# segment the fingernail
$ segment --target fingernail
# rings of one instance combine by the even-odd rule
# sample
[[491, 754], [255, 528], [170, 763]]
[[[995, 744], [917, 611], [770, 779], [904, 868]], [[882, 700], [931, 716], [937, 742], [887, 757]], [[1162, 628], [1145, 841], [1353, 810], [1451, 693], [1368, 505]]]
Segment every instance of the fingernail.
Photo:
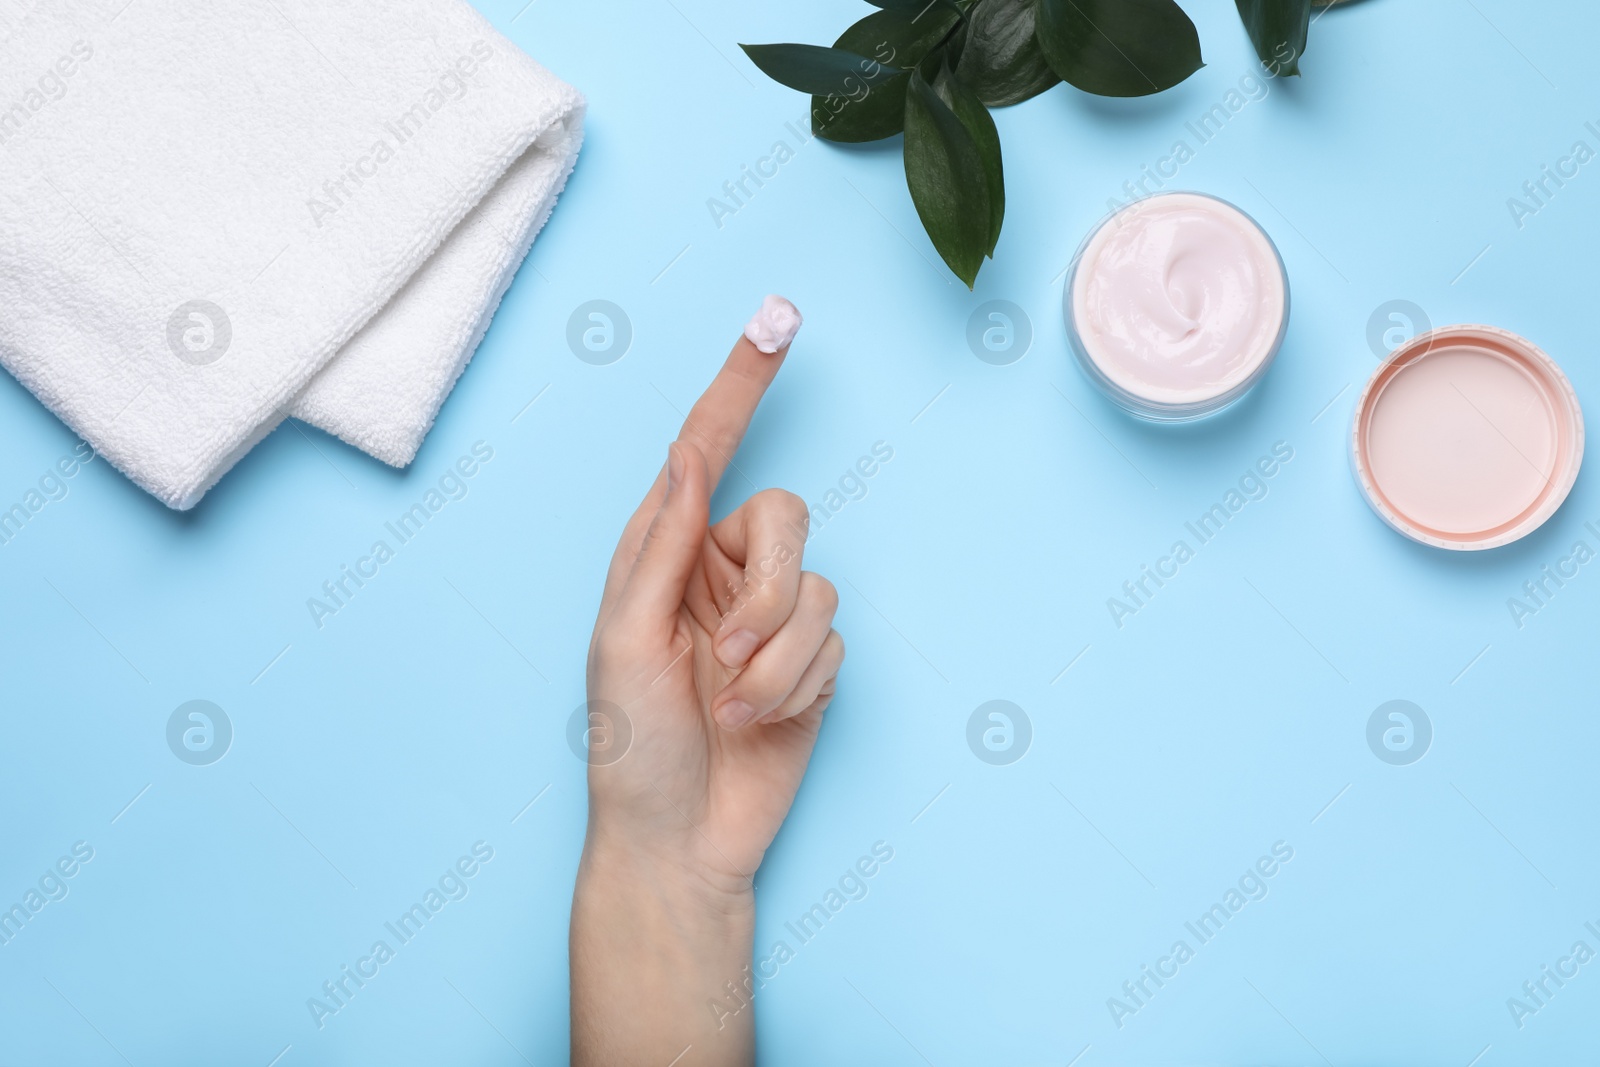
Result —
[[746, 629], [740, 629], [730, 634], [719, 643], [718, 650], [718, 658], [726, 667], [742, 667], [756, 649], [760, 639], [756, 634]]
[[762, 353], [774, 354], [789, 346], [803, 323], [803, 318], [793, 304], [781, 296], [768, 295], [761, 306], [745, 327], [744, 334]]
[[684, 471], [684, 465], [683, 461], [674, 445], [669, 445], [667, 465], [667, 494], [671, 493], [681, 481]]
[[724, 729], [735, 730], [747, 724], [755, 714], [755, 709], [750, 705], [742, 700], [734, 699], [726, 702], [717, 709], [717, 717]]

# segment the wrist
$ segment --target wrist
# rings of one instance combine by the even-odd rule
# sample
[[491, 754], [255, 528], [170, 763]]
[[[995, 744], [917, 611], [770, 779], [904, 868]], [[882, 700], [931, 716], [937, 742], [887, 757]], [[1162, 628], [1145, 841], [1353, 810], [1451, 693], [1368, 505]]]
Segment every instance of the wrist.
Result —
[[703, 840], [637, 833], [591, 815], [579, 868], [579, 889], [591, 888], [645, 893], [659, 900], [660, 905], [680, 914], [682, 921], [753, 929], [754, 895], [752, 882], [719, 858], [707, 862]]
[[665, 842], [652, 849], [591, 826], [580, 864], [573, 901], [570, 952], [573, 998], [573, 1067], [635, 1063], [669, 1063], [693, 1045], [696, 1063], [726, 1067], [754, 1062], [753, 1013], [728, 1004], [733, 990], [746, 988], [754, 942], [755, 897], [747, 882], [737, 885], [665, 855]]

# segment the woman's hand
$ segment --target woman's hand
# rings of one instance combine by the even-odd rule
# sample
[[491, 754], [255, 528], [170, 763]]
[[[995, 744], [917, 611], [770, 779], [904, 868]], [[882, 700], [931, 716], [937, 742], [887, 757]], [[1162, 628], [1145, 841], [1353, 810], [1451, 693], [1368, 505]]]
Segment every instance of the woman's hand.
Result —
[[788, 348], [766, 355], [745, 336], [689, 415], [655, 483], [625, 528], [608, 575], [589, 655], [590, 824], [572, 913], [574, 1063], [667, 1063], [689, 1044], [681, 1064], [750, 1062], [752, 1011], [729, 1012], [728, 982], [746, 992], [754, 913], [752, 878], [794, 799], [844, 658], [843, 642], [831, 626], [838, 597], [828, 581], [801, 569], [808, 514], [800, 498], [778, 489], [758, 493], [716, 526], [708, 527], [709, 500]]

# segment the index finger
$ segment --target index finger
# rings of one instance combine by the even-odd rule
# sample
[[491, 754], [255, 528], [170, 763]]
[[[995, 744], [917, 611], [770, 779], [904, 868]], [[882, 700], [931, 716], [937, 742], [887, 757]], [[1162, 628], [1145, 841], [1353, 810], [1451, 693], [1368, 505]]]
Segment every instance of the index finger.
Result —
[[713, 492], [737, 450], [764, 393], [774, 379], [803, 320], [795, 306], [781, 296], [769, 295], [749, 322], [719, 373], [690, 411], [677, 439], [698, 446], [706, 458]]
[[[718, 374], [687, 416], [676, 440], [694, 444], [705, 457], [709, 475], [709, 488], [713, 493], [739, 446], [760, 401], [776, 375], [803, 320], [796, 307], [782, 296], [769, 295], [748, 323]], [[651, 520], [660, 507], [665, 494], [665, 472], [663, 468], [626, 527], [612, 561], [601, 608], [613, 600], [634, 561]]]

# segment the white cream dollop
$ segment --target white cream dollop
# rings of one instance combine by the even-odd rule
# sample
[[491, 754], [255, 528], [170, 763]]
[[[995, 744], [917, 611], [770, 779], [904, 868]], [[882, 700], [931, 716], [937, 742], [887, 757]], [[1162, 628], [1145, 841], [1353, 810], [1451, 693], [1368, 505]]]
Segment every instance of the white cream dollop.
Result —
[[1194, 404], [1225, 396], [1245, 382], [1277, 351], [1287, 312], [1287, 289], [1280, 261], [1268, 236], [1243, 212], [1216, 198], [1190, 193], [1169, 193], [1136, 202], [1109, 219], [1088, 242], [1075, 272], [1071, 297], [1074, 323], [1083, 350], [1111, 382], [1137, 397], [1159, 404]]
[[774, 354], [790, 345], [803, 323], [802, 316], [793, 304], [781, 296], [767, 295], [760, 308], [744, 327], [744, 335], [763, 353]]

